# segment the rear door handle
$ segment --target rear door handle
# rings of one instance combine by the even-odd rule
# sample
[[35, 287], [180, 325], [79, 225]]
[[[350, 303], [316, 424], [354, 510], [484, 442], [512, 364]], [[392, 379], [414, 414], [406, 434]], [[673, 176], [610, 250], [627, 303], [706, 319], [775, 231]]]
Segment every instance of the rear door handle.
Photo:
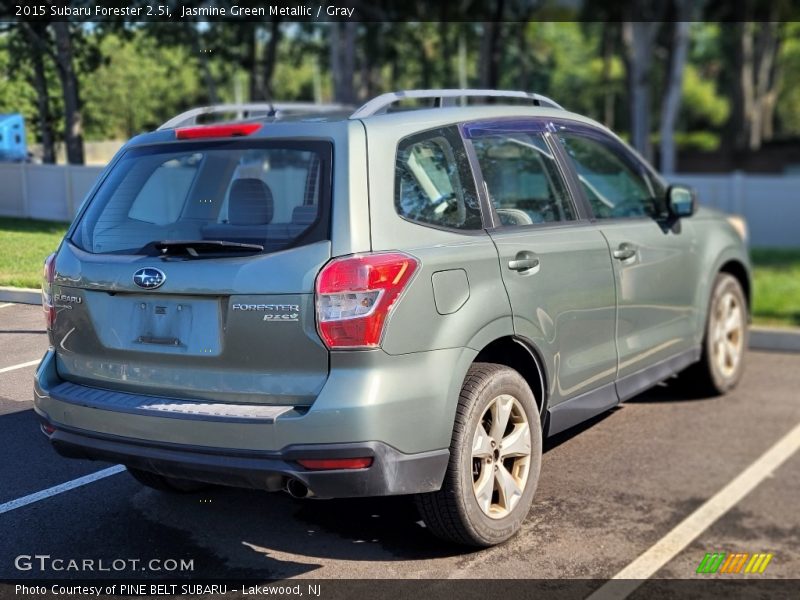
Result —
[[635, 256], [637, 252], [636, 247], [631, 244], [623, 243], [617, 249], [613, 251], [614, 258], [621, 260], [626, 260], [631, 258]]
[[540, 260], [535, 254], [529, 251], [521, 251], [516, 254], [515, 258], [508, 262], [508, 269], [521, 272], [529, 271], [540, 266]]

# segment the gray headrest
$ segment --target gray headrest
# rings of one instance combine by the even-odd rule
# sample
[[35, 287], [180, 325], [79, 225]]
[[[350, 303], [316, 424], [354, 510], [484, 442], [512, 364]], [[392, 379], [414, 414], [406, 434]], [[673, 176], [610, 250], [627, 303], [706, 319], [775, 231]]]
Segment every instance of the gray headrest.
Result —
[[258, 178], [242, 178], [234, 181], [231, 187], [229, 196], [228, 217], [229, 224], [238, 225], [265, 225], [271, 222], [274, 210], [272, 193], [267, 184]]

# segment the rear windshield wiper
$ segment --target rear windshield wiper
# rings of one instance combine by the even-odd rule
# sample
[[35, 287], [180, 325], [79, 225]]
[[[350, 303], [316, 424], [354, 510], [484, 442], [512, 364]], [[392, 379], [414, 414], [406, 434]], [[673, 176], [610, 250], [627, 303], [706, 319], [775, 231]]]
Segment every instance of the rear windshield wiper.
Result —
[[161, 255], [187, 254], [196, 258], [202, 254], [210, 254], [214, 255], [232, 253], [255, 253], [263, 251], [264, 246], [259, 244], [233, 242], [223, 240], [164, 240], [151, 242], [142, 248], [142, 252], [157, 251]]

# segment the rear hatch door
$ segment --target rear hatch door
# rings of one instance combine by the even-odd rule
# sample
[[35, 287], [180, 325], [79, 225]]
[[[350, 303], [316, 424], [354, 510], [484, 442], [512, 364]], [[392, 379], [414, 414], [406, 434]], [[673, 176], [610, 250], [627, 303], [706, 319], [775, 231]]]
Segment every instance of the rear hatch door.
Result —
[[233, 140], [167, 143], [127, 150], [98, 189], [58, 254], [52, 291], [57, 313], [50, 337], [57, 355], [57, 370], [63, 379], [88, 386], [167, 397], [227, 402], [302, 405], [312, 403], [328, 376], [328, 354], [316, 331], [313, 290], [316, 274], [332, 255], [329, 237], [332, 146], [328, 141]]

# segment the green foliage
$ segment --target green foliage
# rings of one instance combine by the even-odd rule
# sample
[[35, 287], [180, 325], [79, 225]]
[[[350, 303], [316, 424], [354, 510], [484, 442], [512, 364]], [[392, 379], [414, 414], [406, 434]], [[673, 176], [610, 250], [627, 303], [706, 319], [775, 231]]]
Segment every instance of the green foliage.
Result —
[[724, 125], [728, 118], [730, 111], [730, 104], [727, 98], [721, 97], [717, 91], [715, 81], [710, 78], [703, 77], [694, 65], [687, 64], [684, 73], [682, 101], [682, 116], [687, 128], [711, 127], [716, 129]]
[[320, 86], [322, 75], [317, 54], [308, 52], [298, 53], [292, 53], [294, 46], [293, 41], [284, 39], [279, 45], [276, 66], [273, 83], [273, 87], [276, 92], [276, 97], [285, 100], [313, 100], [315, 96], [315, 78], [319, 79]]
[[[205, 23], [96, 24], [74, 28], [75, 65], [79, 73], [86, 140], [124, 138], [152, 128], [180, 110], [212, 101], [250, 100], [250, 80], [262, 77], [271, 28], [271, 23], [213, 21]], [[509, 89], [527, 89], [549, 95], [569, 109], [609, 123], [624, 135], [630, 115], [619, 22], [520, 21], [497, 24], [500, 58], [498, 86]], [[473, 87], [480, 83], [481, 55], [489, 27], [482, 23], [389, 22], [358, 24], [355, 45], [354, 85], [358, 98], [393, 89], [460, 86], [459, 47], [465, 48], [466, 84]], [[717, 149], [724, 130], [730, 126], [731, 94], [736, 78], [732, 51], [737, 41], [730, 26], [695, 21], [691, 27], [691, 38], [676, 136], [679, 147]], [[282, 22], [272, 86], [273, 98], [284, 100], [332, 100], [333, 89], [329, 59], [332, 24]], [[36, 97], [32, 84], [31, 48], [21, 28], [11, 26], [0, 32], [0, 111], [23, 112], [28, 123], [29, 141], [36, 137], [38, 125]], [[800, 31], [800, 23], [784, 23], [777, 68], [781, 82], [776, 107], [778, 135], [800, 135]], [[656, 134], [668, 58], [669, 30], [663, 27], [653, 49], [652, 92], [653, 130]], [[52, 55], [44, 55], [56, 138], [63, 137], [63, 101]]]
[[780, 127], [784, 134], [799, 136], [800, 134], [800, 23], [796, 22], [785, 23], [786, 35], [780, 54], [779, 60], [783, 70], [783, 85], [779, 92], [777, 106], [777, 115]]
[[[19, 69], [12, 69], [8, 46], [10, 42], [9, 34], [0, 35], [0, 113], [6, 113], [21, 112], [28, 119], [35, 115], [35, 98], [32, 90], [25, 80], [26, 71]], [[32, 132], [29, 130], [29, 142], [33, 141]]]
[[709, 152], [715, 151], [719, 148], [721, 140], [720, 134], [712, 131], [702, 130], [697, 131], [681, 131], [675, 132], [674, 137], [676, 145], [681, 148]]
[[521, 59], [530, 61], [532, 88], [536, 91], [550, 96], [570, 110], [601, 120], [604, 94], [608, 91], [617, 94], [621, 93], [624, 83], [622, 64], [619, 58], [612, 60], [609, 85], [604, 88], [603, 77], [603, 64], [597, 31], [585, 29], [582, 23], [529, 23], [526, 32], [531, 57]]
[[128, 40], [116, 34], [106, 35], [99, 45], [104, 60], [101, 66], [81, 79], [83, 92], [85, 133], [87, 139], [126, 139], [140, 132], [153, 129], [172, 115], [198, 103], [202, 94], [196, 59], [190, 56], [186, 48], [161, 46], [154, 38], [137, 31]]
[[[27, 48], [22, 42], [19, 30], [0, 33], [0, 113], [21, 113], [25, 119], [28, 145], [39, 141], [37, 100], [35, 91], [32, 85], [33, 71], [27, 53]], [[50, 104], [53, 115], [61, 114], [60, 85], [53, 66], [46, 62]], [[63, 131], [63, 119], [56, 119], [56, 134], [58, 139]]]

